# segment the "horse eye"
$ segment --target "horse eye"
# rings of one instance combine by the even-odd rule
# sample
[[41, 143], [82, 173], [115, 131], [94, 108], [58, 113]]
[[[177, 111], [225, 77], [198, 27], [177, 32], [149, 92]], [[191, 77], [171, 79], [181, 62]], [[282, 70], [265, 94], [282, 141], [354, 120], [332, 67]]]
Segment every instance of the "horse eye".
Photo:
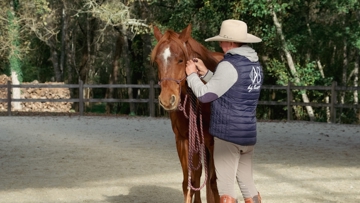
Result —
[[182, 63], [183, 61], [181, 58], [178, 62], [178, 63]]

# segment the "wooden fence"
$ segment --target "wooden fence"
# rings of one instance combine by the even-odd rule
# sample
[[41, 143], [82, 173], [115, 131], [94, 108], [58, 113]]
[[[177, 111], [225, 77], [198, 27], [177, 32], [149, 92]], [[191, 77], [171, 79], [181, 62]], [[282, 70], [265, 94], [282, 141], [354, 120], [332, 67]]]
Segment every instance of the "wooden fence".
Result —
[[[10, 82], [6, 85], [0, 85], [0, 88], [7, 88], [7, 99], [0, 99], [0, 102], [8, 102], [8, 116], [12, 115], [11, 106], [11, 102], [79, 102], [79, 111], [80, 115], [84, 115], [84, 102], [101, 102], [106, 103], [110, 102], [129, 103], [148, 103], [149, 110], [151, 118], [155, 116], [155, 103], [159, 103], [155, 96], [155, 89], [160, 88], [159, 85], [155, 85], [153, 81], [148, 84], [141, 85], [137, 84], [106, 84], [96, 85], [85, 84], [81, 81], [77, 84], [28, 84], [14, 85]], [[290, 121], [292, 116], [292, 107], [296, 106], [330, 107], [330, 112], [331, 122], [335, 123], [336, 119], [336, 108], [355, 108], [360, 109], [360, 104], [339, 104], [337, 101], [338, 92], [354, 91], [355, 90], [360, 91], [360, 87], [345, 87], [337, 86], [337, 82], [333, 82], [331, 86], [294, 86], [289, 83], [287, 86], [263, 85], [261, 90], [286, 90], [286, 101], [266, 101], [260, 100], [258, 105], [264, 105], [287, 106], [287, 120]], [[11, 96], [12, 88], [77, 88], [80, 95], [84, 95], [83, 93], [85, 88], [142, 88], [149, 89], [149, 99], [123, 99], [101, 98], [103, 99], [95, 98], [86, 99], [82, 96], [78, 98], [62, 99], [13, 99]], [[311, 102], [307, 103], [301, 102], [293, 102], [293, 90], [315, 90], [330, 91], [330, 103], [317, 103]]]

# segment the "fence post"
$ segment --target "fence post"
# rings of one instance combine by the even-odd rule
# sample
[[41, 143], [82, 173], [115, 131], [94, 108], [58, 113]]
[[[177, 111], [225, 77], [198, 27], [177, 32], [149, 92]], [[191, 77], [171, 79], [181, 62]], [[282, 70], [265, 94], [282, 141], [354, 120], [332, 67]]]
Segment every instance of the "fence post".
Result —
[[332, 82], [331, 95], [331, 107], [330, 112], [331, 118], [331, 122], [334, 123], [336, 122], [336, 110], [335, 106], [337, 102], [336, 100], [337, 96], [336, 90], [337, 82], [335, 81]]
[[84, 108], [84, 102], [83, 97], [84, 99], [83, 90], [83, 81], [81, 80], [79, 80], [79, 112], [81, 116], [83, 116]]
[[292, 116], [292, 110], [291, 103], [293, 96], [292, 98], [291, 83], [292, 82], [288, 81], [287, 92], [287, 121], [290, 121]]
[[8, 106], [7, 111], [8, 109], [8, 116], [11, 116], [11, 106], [12, 100], [11, 102], [12, 98], [12, 93], [11, 89], [12, 90], [11, 86], [11, 82], [9, 80], [7, 83], [7, 92]]
[[155, 110], [154, 99], [155, 97], [154, 93], [155, 95], [154, 85], [154, 81], [151, 80], [150, 82], [149, 97], [149, 107], [150, 117], [155, 117]]

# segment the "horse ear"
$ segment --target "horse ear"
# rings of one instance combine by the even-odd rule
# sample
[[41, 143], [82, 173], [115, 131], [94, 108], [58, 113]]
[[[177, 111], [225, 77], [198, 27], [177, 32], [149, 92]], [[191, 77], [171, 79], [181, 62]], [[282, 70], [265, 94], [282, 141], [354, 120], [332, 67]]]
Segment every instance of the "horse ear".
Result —
[[160, 40], [163, 35], [157, 26], [153, 26], [153, 29], [154, 35], [158, 42]]
[[191, 36], [192, 25], [190, 23], [181, 33], [179, 37], [182, 41], [187, 42], [188, 40]]

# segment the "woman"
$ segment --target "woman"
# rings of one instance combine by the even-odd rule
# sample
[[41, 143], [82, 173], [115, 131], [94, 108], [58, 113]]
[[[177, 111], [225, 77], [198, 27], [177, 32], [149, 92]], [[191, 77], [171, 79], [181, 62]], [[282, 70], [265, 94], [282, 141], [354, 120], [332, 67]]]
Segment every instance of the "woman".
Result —
[[[257, 52], [246, 44], [261, 42], [261, 39], [253, 35], [247, 33], [247, 26], [245, 22], [231, 19], [222, 22], [220, 34], [214, 37], [206, 39], [205, 41], [219, 41], [219, 44], [225, 54], [223, 60], [219, 62], [214, 73], [207, 69], [201, 59], [196, 58], [192, 60], [187, 61], [186, 72], [188, 85], [200, 101], [204, 103], [212, 101], [211, 108], [210, 133], [214, 136], [214, 160], [217, 178], [217, 184], [220, 196], [220, 203], [236, 203], [236, 197], [234, 185], [236, 179], [246, 203], [260, 203], [261, 199], [253, 180], [252, 167], [254, 148], [257, 136], [256, 119], [256, 109], [260, 93], [260, 89], [263, 82], [263, 71], [258, 59]], [[201, 79], [207, 83], [204, 84]]]

